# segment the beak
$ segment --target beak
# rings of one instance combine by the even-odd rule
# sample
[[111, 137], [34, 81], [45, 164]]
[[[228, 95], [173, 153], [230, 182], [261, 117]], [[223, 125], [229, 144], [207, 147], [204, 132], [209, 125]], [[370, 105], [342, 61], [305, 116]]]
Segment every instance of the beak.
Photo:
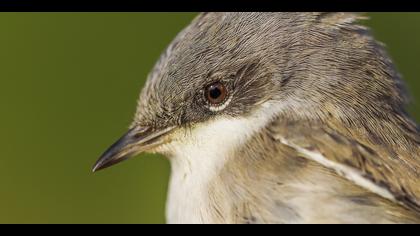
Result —
[[171, 127], [157, 131], [152, 129], [148, 127], [135, 127], [131, 129], [122, 137], [110, 147], [105, 151], [95, 164], [92, 171], [95, 172], [100, 170], [111, 166], [143, 152], [147, 151], [164, 143], [165, 141], [163, 136], [175, 128]]

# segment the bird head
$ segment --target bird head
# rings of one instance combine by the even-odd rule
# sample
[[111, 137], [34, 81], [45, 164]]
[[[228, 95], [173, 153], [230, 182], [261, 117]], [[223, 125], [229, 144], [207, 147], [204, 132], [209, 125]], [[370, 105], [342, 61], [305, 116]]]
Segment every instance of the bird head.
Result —
[[401, 106], [405, 98], [401, 96], [402, 86], [391, 62], [377, 43], [372, 38], [365, 28], [354, 23], [360, 16], [348, 13], [207, 13], [198, 15], [189, 26], [179, 33], [163, 54], [148, 77], [145, 85], [141, 92], [134, 120], [128, 132], [105, 152], [94, 166], [94, 171], [102, 169], [144, 152], [155, 152], [165, 154], [170, 158], [185, 146], [193, 146], [213, 151], [238, 145], [280, 115], [288, 119], [332, 119], [351, 122], [373, 114], [384, 114]]

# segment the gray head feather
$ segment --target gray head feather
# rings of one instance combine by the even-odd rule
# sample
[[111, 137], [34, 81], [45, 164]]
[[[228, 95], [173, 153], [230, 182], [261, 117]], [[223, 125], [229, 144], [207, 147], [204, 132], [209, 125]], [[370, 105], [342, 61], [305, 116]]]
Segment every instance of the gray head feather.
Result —
[[[170, 125], [186, 125], [204, 121], [218, 115], [237, 116], [245, 116], [254, 109], [256, 105], [268, 100], [306, 104], [311, 111], [288, 110], [286, 115], [291, 119], [298, 117], [303, 118], [335, 119], [345, 125], [373, 129], [378, 126], [375, 122], [405, 122], [407, 126], [414, 127], [405, 116], [404, 106], [407, 100], [400, 77], [380, 44], [373, 39], [367, 29], [355, 23], [361, 16], [349, 13], [205, 13], [196, 17], [192, 23], [178, 35], [163, 54], [150, 75], [140, 97], [136, 117], [133, 125], [146, 125], [156, 127], [162, 127]], [[213, 112], [206, 108], [202, 92], [204, 87], [210, 83], [220, 80], [227, 84], [232, 100], [226, 108], [218, 112]], [[385, 142], [390, 130], [377, 130], [372, 138]], [[391, 130], [399, 135], [399, 131]], [[389, 118], [390, 114], [397, 116]]]

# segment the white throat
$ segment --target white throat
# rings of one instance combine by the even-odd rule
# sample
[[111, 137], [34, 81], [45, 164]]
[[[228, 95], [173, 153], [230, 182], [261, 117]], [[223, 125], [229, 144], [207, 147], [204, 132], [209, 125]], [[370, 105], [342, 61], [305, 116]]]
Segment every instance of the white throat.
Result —
[[227, 160], [232, 156], [236, 149], [246, 142], [252, 135], [263, 127], [269, 122], [271, 115], [266, 113], [269, 111], [268, 106], [262, 106], [262, 108], [249, 117], [243, 118], [221, 117], [198, 125], [190, 130], [183, 130], [174, 134], [177, 140], [167, 145], [162, 146], [158, 151], [172, 154], [170, 158], [172, 170], [167, 203], [167, 219], [168, 223], [199, 223], [208, 222], [209, 213], [206, 211], [209, 182], [218, 175]]

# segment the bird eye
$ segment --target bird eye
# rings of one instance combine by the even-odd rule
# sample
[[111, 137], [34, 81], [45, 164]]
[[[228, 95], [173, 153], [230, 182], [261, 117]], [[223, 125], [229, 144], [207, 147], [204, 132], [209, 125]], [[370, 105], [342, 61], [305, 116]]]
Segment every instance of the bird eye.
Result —
[[205, 97], [208, 102], [212, 105], [219, 105], [224, 102], [227, 96], [227, 90], [224, 84], [220, 83], [221, 82], [216, 82], [206, 87], [205, 92]]

